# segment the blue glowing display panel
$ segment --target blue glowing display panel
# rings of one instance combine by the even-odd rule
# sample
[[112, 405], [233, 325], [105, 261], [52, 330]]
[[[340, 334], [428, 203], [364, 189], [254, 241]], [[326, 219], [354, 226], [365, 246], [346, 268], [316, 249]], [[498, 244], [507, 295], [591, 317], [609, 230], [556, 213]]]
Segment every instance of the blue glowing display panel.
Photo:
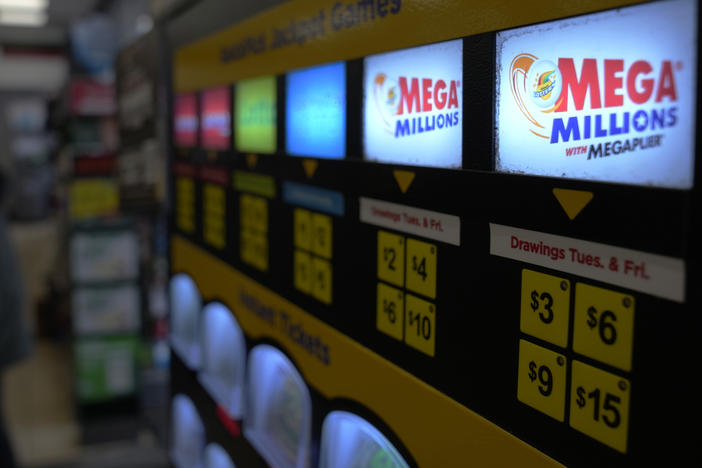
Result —
[[323, 158], [340, 159], [345, 156], [346, 140], [346, 67], [344, 61], [300, 70], [289, 73], [286, 78], [286, 152], [295, 156], [311, 156]]

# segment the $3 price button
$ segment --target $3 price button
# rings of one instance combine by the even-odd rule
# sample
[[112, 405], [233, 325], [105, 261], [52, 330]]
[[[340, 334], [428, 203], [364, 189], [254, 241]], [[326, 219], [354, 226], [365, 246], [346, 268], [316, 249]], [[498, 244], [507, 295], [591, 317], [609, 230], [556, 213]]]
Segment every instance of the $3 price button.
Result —
[[621, 452], [626, 454], [628, 425], [630, 392], [630, 381], [578, 361], [574, 360], [572, 366], [572, 376], [570, 412], [570, 425], [577, 430]]
[[552, 417], [560, 422], [564, 422], [566, 387], [566, 360], [564, 356], [524, 340], [520, 340], [519, 353], [518, 385], [517, 396], [518, 400]]
[[522, 269], [522, 290], [520, 324], [520, 328], [522, 332], [564, 348], [567, 347], [570, 304], [570, 296], [571, 286], [568, 280], [526, 269]]

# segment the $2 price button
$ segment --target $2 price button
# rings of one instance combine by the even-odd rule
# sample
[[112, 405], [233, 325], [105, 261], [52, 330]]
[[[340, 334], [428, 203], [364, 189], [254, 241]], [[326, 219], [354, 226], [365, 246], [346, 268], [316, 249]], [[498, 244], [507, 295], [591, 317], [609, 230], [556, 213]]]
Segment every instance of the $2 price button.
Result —
[[630, 384], [628, 380], [622, 378], [578, 361], [573, 361], [570, 412], [570, 425], [577, 430], [621, 452], [626, 454], [628, 425], [630, 392]]
[[524, 340], [520, 340], [519, 349], [518, 387], [517, 394], [518, 400], [552, 417], [560, 422], [564, 422], [566, 387], [566, 360], [564, 356]]
[[631, 370], [632, 362], [633, 328], [635, 303], [632, 296], [577, 282], [576, 289], [574, 324], [573, 348], [576, 352], [627, 371]]
[[522, 332], [564, 348], [567, 347], [570, 304], [570, 296], [571, 286], [568, 280], [526, 269], [522, 269], [522, 290], [520, 324], [520, 328]]

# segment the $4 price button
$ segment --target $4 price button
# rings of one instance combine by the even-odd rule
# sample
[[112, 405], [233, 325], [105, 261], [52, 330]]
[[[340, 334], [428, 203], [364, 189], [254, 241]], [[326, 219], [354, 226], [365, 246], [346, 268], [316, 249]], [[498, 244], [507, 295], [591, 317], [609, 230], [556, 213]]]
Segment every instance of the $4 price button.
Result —
[[572, 376], [570, 412], [570, 425], [577, 430], [621, 452], [626, 454], [628, 425], [630, 392], [630, 381], [578, 361], [574, 360], [572, 366]]
[[560, 422], [564, 422], [566, 387], [566, 360], [564, 356], [524, 340], [520, 340], [519, 349], [518, 387], [517, 394], [518, 400], [552, 417]]

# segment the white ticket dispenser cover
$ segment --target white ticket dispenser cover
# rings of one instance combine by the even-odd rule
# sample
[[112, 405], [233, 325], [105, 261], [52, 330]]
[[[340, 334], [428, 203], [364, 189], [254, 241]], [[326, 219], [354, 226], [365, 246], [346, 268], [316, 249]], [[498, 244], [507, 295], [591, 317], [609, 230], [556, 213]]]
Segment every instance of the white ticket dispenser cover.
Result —
[[198, 380], [218, 404], [226, 408], [229, 415], [237, 419], [241, 419], [243, 415], [243, 398], [246, 358], [246, 345], [244, 335], [232, 312], [226, 307], [220, 303], [210, 303], [203, 309], [202, 332], [202, 368], [198, 375]]
[[204, 468], [237, 468], [227, 453], [221, 446], [215, 443], [209, 443], [205, 450], [205, 463]]
[[269, 345], [259, 345], [251, 350], [248, 363], [247, 400], [246, 418], [244, 420], [244, 434], [268, 464], [277, 468], [310, 468], [309, 451], [311, 432], [311, 397], [303, 379], [289, 359], [279, 350]]
[[205, 430], [201, 419], [191, 399], [183, 394], [178, 394], [173, 398], [172, 403], [171, 423], [172, 425], [170, 457], [173, 464], [178, 468], [202, 468], [202, 461], [205, 444]]
[[188, 275], [180, 273], [173, 276], [170, 281], [171, 326], [170, 337], [170, 342], [173, 349], [190, 369], [197, 370], [201, 363], [201, 356], [200, 343], [201, 339], [200, 326], [200, 316], [202, 305], [202, 299], [196, 284]]
[[379, 468], [408, 468], [408, 465], [396, 449], [381, 432], [364, 419], [352, 413], [344, 411], [333, 411], [323, 420], [320, 459], [319, 468], [354, 468], [358, 467]]

